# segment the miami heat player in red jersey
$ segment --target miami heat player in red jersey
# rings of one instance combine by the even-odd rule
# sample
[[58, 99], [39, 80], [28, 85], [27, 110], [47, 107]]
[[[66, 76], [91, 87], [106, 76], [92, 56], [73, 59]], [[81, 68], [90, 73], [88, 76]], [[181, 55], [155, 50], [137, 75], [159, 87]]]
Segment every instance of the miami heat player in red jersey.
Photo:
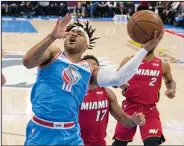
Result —
[[97, 88], [94, 90], [89, 90], [86, 96], [85, 97], [84, 101], [81, 106], [79, 114], [79, 122], [81, 129], [81, 137], [83, 138], [85, 145], [93, 144], [94, 145], [96, 144], [101, 145], [105, 145], [106, 143], [104, 139], [106, 136], [106, 127], [108, 123], [110, 105], [107, 93], [105, 88]]
[[[109, 113], [110, 112], [115, 118], [121, 124], [127, 127], [132, 127], [136, 125], [143, 125], [145, 122], [144, 115], [142, 115], [142, 113], [135, 114], [131, 117], [124, 113], [120, 106], [119, 106], [115, 95], [110, 89], [104, 88], [100, 88], [95, 85], [92, 83], [90, 83], [89, 89], [80, 108], [79, 115], [79, 122], [81, 129], [81, 137], [83, 138], [85, 146], [102, 146], [106, 145], [105, 136], [106, 138], [106, 128], [108, 123]], [[85, 60], [90, 64], [99, 66], [98, 60], [93, 56], [91, 55], [87, 55], [81, 60]]]
[[[171, 74], [171, 70], [169, 64], [154, 56], [154, 52], [149, 52], [148, 54], [142, 62], [138, 70], [137, 74], [133, 76], [133, 77], [129, 82], [129, 87], [122, 92], [126, 99], [122, 104], [122, 108], [127, 114], [131, 116], [135, 112], [141, 112], [145, 115], [146, 119], [146, 125], [140, 126], [140, 130], [141, 136], [145, 146], [157, 146], [165, 141], [163, 134], [162, 129], [159, 113], [156, 107], [156, 104], [159, 100], [159, 92], [162, 82], [162, 78], [164, 78], [167, 89], [165, 93], [169, 98], [174, 98], [175, 94], [175, 83], [173, 79]], [[117, 123], [114, 136], [115, 142], [114, 140], [113, 146], [125, 146], [132, 141], [136, 131], [137, 126], [129, 129]], [[121, 67], [126, 61], [130, 58], [127, 58], [122, 62]]]

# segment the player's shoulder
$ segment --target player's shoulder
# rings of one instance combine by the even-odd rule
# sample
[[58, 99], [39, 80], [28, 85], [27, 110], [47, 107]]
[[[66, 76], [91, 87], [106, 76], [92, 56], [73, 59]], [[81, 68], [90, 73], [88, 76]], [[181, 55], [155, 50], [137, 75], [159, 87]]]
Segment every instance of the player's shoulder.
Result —
[[60, 48], [54, 45], [50, 45], [52, 46], [48, 46], [50, 47], [47, 49], [51, 54], [54, 58], [58, 53], [62, 52], [61, 51]]
[[156, 59], [160, 61], [163, 67], [164, 67], [167, 66], [165, 67], [170, 66], [168, 61], [162, 59], [157, 57], [155, 57]]
[[164, 73], [168, 71], [169, 69], [170, 71], [170, 65], [168, 61], [162, 60], [161, 61], [162, 65], [162, 69]]

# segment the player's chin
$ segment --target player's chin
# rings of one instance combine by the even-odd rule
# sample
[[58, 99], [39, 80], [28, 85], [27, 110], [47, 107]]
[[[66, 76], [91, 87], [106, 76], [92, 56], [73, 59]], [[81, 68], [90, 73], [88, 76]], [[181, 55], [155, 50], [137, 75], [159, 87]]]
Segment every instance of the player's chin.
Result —
[[72, 53], [70, 54], [77, 53], [77, 45], [75, 44], [71, 44], [67, 46], [67, 52]]

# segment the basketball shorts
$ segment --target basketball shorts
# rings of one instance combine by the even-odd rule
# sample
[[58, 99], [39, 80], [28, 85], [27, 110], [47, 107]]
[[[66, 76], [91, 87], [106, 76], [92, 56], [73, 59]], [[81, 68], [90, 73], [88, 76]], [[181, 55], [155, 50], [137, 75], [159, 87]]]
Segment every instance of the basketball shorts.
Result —
[[[140, 126], [140, 133], [143, 141], [151, 137], [160, 137], [161, 139], [161, 141], [165, 141], [163, 135], [161, 123], [159, 115], [159, 111], [157, 109], [155, 104], [153, 105], [144, 105], [135, 103], [131, 103], [131, 102], [126, 101], [122, 103], [122, 108], [125, 112], [127, 114], [131, 116], [133, 113], [138, 112], [142, 112], [145, 116], [146, 120], [146, 124], [142, 126]], [[137, 126], [130, 128], [123, 127], [123, 126], [118, 123], [117, 124], [115, 130], [114, 138], [115, 138], [121, 141], [126, 141], [130, 142], [133, 141], [133, 138], [136, 132]]]
[[63, 129], [52, 127], [48, 127], [40, 124], [36, 122], [32, 119], [28, 124], [26, 130], [26, 138], [24, 146], [25, 145], [76, 145], [84, 145], [83, 142], [83, 141], [80, 135], [80, 127], [78, 123], [75, 123], [75, 125], [71, 127], [67, 128], [61, 128]]

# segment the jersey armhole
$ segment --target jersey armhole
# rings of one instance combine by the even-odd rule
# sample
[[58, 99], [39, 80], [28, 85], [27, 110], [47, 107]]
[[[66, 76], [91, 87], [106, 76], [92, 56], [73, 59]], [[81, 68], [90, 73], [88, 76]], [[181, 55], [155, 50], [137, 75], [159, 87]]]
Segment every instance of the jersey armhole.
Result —
[[37, 67], [41, 70], [47, 67], [53, 63], [54, 63], [55, 60], [59, 57], [62, 52], [61, 50], [50, 62], [45, 65]]

